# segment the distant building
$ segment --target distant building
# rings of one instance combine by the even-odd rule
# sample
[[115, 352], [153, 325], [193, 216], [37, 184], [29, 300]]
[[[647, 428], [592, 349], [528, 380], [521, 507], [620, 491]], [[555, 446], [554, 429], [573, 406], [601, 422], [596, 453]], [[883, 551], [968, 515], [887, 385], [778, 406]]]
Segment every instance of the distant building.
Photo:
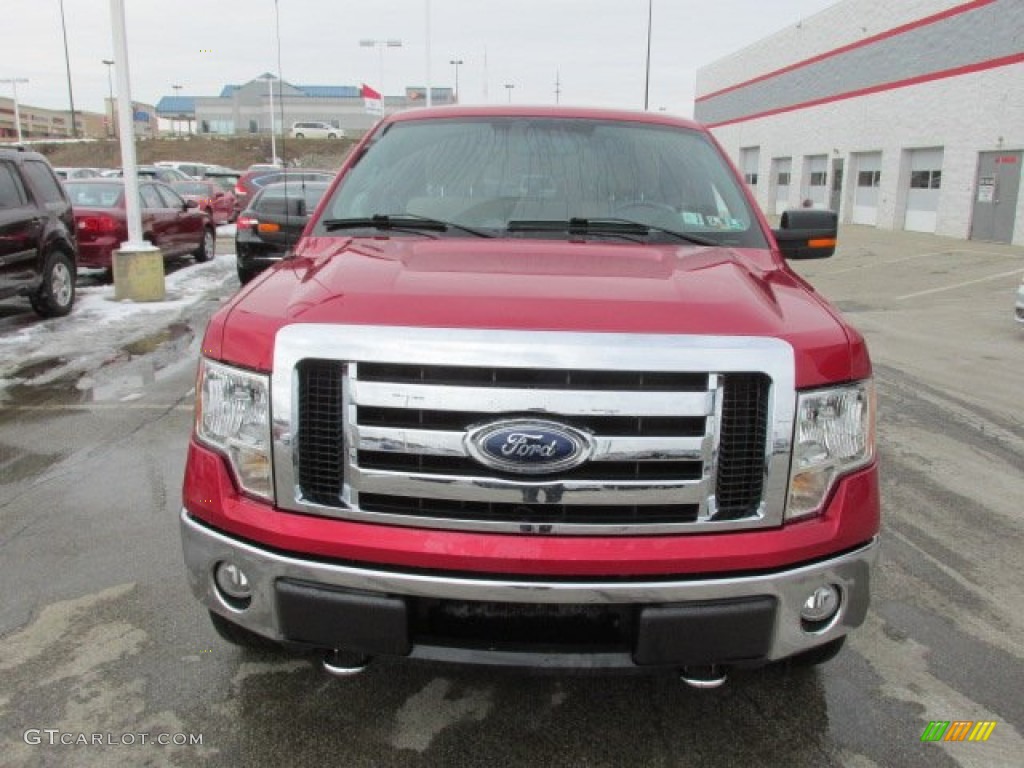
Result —
[[[23, 103], [19, 98], [18, 107], [22, 137], [26, 141], [53, 138], [58, 139], [72, 137], [70, 114], [68, 110], [55, 110], [36, 107]], [[85, 138], [99, 138], [104, 136], [104, 115], [76, 110], [75, 117], [79, 136]], [[14, 117], [14, 98], [0, 97], [0, 140], [17, 140], [17, 132]]]
[[[136, 138], [156, 138], [159, 134], [159, 122], [156, 106], [133, 101], [133, 115], [134, 131]], [[106, 114], [103, 118], [103, 136], [116, 136], [119, 117], [117, 113], [117, 99], [106, 98], [104, 101]]]
[[[24, 104], [19, 99], [18, 108], [24, 141], [50, 139], [64, 139], [72, 137], [70, 111], [46, 109]], [[114, 135], [110, 126], [111, 100], [105, 99], [106, 114], [76, 110], [75, 115], [79, 138], [103, 139]], [[146, 138], [157, 135], [158, 123], [155, 106], [134, 102], [135, 132], [137, 137]], [[17, 132], [14, 122], [14, 99], [0, 97], [0, 141], [17, 139]]]
[[837, 210], [841, 222], [1024, 245], [1024, 192], [1021, 188], [1024, 147], [1024, 5], [1021, 0], [914, 0], [843, 0], [793, 26], [698, 70], [695, 117], [707, 125], [733, 158], [764, 210], [771, 215], [809, 200], [816, 207]]
[[[243, 85], [226, 85], [217, 97], [191, 96], [164, 96], [157, 104], [156, 111], [159, 117], [176, 123], [186, 122], [189, 131], [204, 135], [247, 135], [270, 134], [270, 83], [273, 83], [273, 116], [276, 135], [285, 135], [293, 123], [308, 121], [325, 122], [342, 129], [350, 136], [360, 136], [379, 119], [379, 115], [367, 112], [359, 86], [292, 85], [269, 74], [265, 74]], [[426, 90], [421, 87], [409, 87], [402, 96], [383, 96], [383, 107], [385, 114], [408, 108], [424, 106]], [[448, 104], [455, 102], [452, 88], [432, 88], [433, 104]]]

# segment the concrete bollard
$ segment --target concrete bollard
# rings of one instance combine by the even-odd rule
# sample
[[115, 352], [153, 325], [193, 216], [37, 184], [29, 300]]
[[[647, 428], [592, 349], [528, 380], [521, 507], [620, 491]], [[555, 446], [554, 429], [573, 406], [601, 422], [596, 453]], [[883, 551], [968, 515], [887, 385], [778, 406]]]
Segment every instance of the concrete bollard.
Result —
[[140, 302], [164, 301], [165, 297], [165, 278], [162, 252], [156, 247], [146, 244], [139, 247], [125, 248], [114, 251], [112, 261], [114, 288], [114, 301], [130, 300]]

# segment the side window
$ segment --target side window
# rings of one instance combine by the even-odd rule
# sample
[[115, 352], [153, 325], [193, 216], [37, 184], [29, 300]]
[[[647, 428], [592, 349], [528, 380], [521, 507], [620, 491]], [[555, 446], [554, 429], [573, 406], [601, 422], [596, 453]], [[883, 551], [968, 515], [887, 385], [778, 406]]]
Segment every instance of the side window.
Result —
[[0, 209], [8, 209], [24, 206], [28, 200], [27, 195], [20, 178], [11, 164], [6, 162], [0, 162]]
[[23, 166], [32, 186], [40, 195], [45, 203], [63, 203], [65, 198], [59, 183], [49, 165], [41, 161], [26, 160]]
[[142, 185], [140, 188], [140, 196], [142, 200], [144, 208], [151, 209], [157, 209], [166, 207], [156, 189], [151, 185]]
[[184, 199], [179, 196], [175, 191], [167, 187], [156, 187], [155, 189], [164, 201], [164, 207], [180, 209], [184, 207], [185, 203]]

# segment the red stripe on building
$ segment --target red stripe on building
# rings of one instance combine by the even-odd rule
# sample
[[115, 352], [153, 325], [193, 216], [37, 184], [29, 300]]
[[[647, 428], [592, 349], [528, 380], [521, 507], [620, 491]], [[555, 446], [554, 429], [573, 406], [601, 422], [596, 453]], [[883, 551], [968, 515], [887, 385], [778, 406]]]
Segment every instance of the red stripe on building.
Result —
[[832, 50], [754, 78], [696, 98], [694, 102], [701, 102], [778, 76], [843, 54], [856, 49], [869, 46], [882, 40], [898, 36], [914, 29], [920, 28], [976, 9], [995, 2], [997, 0], [974, 0], [965, 4], [894, 28]]
[[840, 101], [881, 92], [888, 91], [932, 81], [954, 77], [1018, 63], [1024, 63], [1024, 52], [1008, 56], [923, 75], [864, 88], [815, 100], [795, 104], [716, 123], [707, 123], [706, 127], [715, 128]]

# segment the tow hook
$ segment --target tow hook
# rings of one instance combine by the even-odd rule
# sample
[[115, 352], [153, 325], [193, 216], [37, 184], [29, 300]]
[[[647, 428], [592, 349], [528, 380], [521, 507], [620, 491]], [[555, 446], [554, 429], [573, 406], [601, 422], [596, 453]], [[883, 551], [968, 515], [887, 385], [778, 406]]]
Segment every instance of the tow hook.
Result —
[[723, 668], [718, 665], [707, 665], [703, 666], [684, 667], [680, 675], [680, 679], [692, 687], [703, 690], [714, 689], [722, 686], [727, 681], [727, 676]]
[[341, 650], [333, 650], [326, 653], [322, 662], [323, 669], [328, 673], [334, 676], [343, 678], [355, 676], [364, 671], [372, 661], [372, 657], [358, 652]]

